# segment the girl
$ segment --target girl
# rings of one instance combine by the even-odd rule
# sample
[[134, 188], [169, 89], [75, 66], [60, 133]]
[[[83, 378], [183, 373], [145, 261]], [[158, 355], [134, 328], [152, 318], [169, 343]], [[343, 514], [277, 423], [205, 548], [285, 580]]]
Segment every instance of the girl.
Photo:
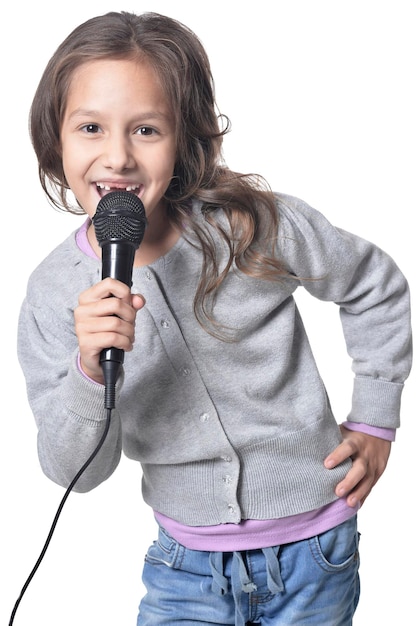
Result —
[[[401, 390], [410, 370], [411, 339], [407, 282], [391, 258], [373, 244], [335, 227], [303, 201], [270, 191], [261, 178], [232, 172], [222, 161], [222, 139], [229, 126], [217, 112], [209, 62], [197, 37], [183, 25], [159, 14], [136, 15], [123, 12], [96, 17], [76, 28], [54, 53], [38, 86], [31, 112], [31, 132], [43, 188], [55, 206], [88, 216], [85, 224], [58, 247], [33, 271], [21, 312], [19, 328], [19, 356], [38, 429], [39, 458], [45, 475], [66, 488], [96, 447], [107, 425], [100, 354], [109, 345], [126, 351], [125, 365], [117, 382], [117, 400], [103, 448], [74, 486], [77, 491], [90, 491], [114, 473], [122, 452], [142, 464], [144, 498], [154, 511], [160, 534], [146, 555], [143, 577], [147, 592], [140, 605], [137, 625], [207, 624], [242, 624], [349, 626], [359, 599], [357, 511], [385, 469], [399, 417]], [[355, 377], [351, 412], [342, 427], [336, 423], [293, 298], [294, 291], [301, 285], [317, 298], [338, 303]], [[147, 221], [144, 239], [136, 252], [131, 289], [113, 278], [101, 279], [101, 252], [92, 221], [101, 198], [115, 189], [137, 194], [145, 206]], [[68, 191], [77, 199], [73, 207]]]

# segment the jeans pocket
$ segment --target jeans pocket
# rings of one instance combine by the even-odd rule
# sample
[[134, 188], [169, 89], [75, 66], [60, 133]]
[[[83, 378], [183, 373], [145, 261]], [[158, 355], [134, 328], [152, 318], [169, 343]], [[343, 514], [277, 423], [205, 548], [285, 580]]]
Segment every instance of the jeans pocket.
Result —
[[343, 523], [315, 537], [310, 540], [310, 547], [313, 557], [320, 566], [328, 571], [335, 571], [344, 569], [348, 567], [354, 562], [359, 561], [359, 534], [357, 530], [357, 522], [356, 515]]
[[152, 564], [160, 563], [172, 568], [175, 564], [179, 551], [183, 548], [175, 540], [166, 533], [162, 527], [159, 530], [158, 538], [149, 548], [145, 556], [145, 562]]

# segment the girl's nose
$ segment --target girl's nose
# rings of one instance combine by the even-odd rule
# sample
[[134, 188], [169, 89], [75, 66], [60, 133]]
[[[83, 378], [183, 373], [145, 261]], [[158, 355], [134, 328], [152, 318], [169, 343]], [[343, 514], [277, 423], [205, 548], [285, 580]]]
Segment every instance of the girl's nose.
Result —
[[113, 136], [107, 138], [105, 150], [103, 157], [105, 166], [115, 171], [122, 171], [134, 167], [135, 163], [129, 139], [123, 136]]

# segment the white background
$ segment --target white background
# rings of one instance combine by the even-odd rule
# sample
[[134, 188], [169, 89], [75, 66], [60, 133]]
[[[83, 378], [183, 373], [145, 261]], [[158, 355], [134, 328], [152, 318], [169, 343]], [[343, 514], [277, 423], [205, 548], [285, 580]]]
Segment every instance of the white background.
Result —
[[[25, 384], [16, 358], [16, 331], [18, 314], [29, 274], [47, 253], [82, 222], [79, 218], [57, 212], [45, 200], [37, 178], [37, 166], [27, 132], [28, 112], [33, 94], [48, 59], [64, 37], [83, 20], [110, 10], [159, 11], [185, 22], [200, 36], [211, 58], [219, 108], [232, 119], [232, 131], [225, 141], [225, 158], [232, 169], [262, 173], [274, 189], [299, 196], [323, 212], [333, 223], [376, 242], [394, 257], [416, 291], [416, 248], [415, 225], [416, 201], [416, 22], [413, 1], [355, 0], [278, 0], [193, 2], [93, 0], [79, 4], [42, 0], [9, 4], [2, 12], [1, 64], [2, 94], [1, 170], [3, 199], [0, 206], [2, 289], [1, 449], [0, 624], [6, 626], [18, 595], [41, 550], [64, 491], [44, 477], [37, 462], [35, 425], [26, 400]], [[139, 465], [124, 458], [115, 474], [93, 493], [70, 495], [50, 547], [17, 612], [14, 626], [134, 626], [142, 588], [140, 578], [144, 554], [156, 530], [151, 511], [141, 502]], [[402, 422], [387, 470], [360, 513], [362, 598], [354, 626], [388, 626], [415, 623], [415, 519], [412, 512], [415, 504], [416, 374], [410, 377], [403, 396]], [[338, 421], [343, 421], [349, 409], [352, 378], [335, 305], [319, 303], [300, 295], [300, 305]]]

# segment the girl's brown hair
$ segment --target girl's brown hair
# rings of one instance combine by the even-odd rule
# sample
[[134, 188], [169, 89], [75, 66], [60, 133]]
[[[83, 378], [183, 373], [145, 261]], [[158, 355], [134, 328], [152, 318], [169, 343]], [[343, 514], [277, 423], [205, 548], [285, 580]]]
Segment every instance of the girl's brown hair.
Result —
[[[80, 206], [72, 206], [68, 199], [68, 186], [63, 169], [60, 144], [60, 130], [66, 104], [68, 90], [74, 70], [85, 62], [106, 58], [145, 61], [152, 66], [164, 89], [174, 117], [177, 143], [177, 158], [172, 181], [166, 192], [169, 219], [178, 227], [194, 234], [193, 241], [202, 248], [203, 262], [200, 282], [195, 295], [194, 308], [198, 320], [214, 335], [226, 337], [212, 316], [216, 292], [233, 265], [249, 276], [273, 280], [286, 274], [276, 256], [277, 213], [273, 194], [260, 176], [238, 174], [229, 169], [222, 160], [222, 141], [229, 128], [229, 119], [218, 114], [215, 100], [213, 79], [207, 55], [200, 41], [192, 31], [176, 20], [154, 13], [134, 14], [126, 12], [111, 12], [87, 21], [76, 28], [60, 45], [48, 63], [35, 94], [30, 113], [30, 129], [32, 142], [37, 156], [41, 185], [52, 204], [61, 209], [75, 213], [84, 213]], [[220, 267], [213, 232], [220, 236], [228, 249], [228, 261]], [[202, 227], [189, 208], [192, 199], [200, 200], [204, 223]], [[226, 215], [226, 222], [217, 218]]]

